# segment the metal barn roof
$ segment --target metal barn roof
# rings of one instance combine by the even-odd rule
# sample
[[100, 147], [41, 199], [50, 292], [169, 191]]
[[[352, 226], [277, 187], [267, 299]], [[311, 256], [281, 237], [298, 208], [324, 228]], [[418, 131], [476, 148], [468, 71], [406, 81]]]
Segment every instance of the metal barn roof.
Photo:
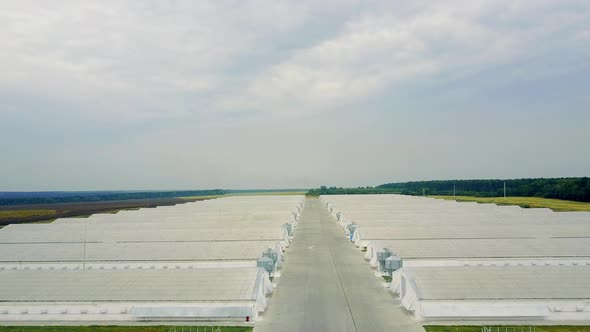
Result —
[[405, 259], [432, 259], [461, 258], [517, 258], [544, 257], [548, 258], [557, 257], [590, 257], [590, 238], [562, 238], [540, 239], [427, 239], [409, 240], [405, 239], [397, 240], [373, 240], [370, 245], [375, 252], [388, 247], [396, 254]]
[[559, 266], [543, 267], [520, 266], [518, 267], [413, 267], [406, 270], [415, 284], [418, 291], [418, 298], [422, 300], [480, 300], [523, 299], [590, 299], [590, 267], [584, 266]]
[[258, 288], [263, 281], [266, 272], [259, 268], [237, 268], [233, 269], [160, 270], [99, 270], [53, 271], [48, 270], [34, 271], [6, 271], [0, 272], [0, 302], [18, 302], [25, 301], [29, 302], [82, 301], [88, 302], [97, 301], [216, 301], [255, 300]]
[[261, 257], [263, 251], [269, 248], [276, 250], [279, 245], [277, 241], [209, 241], [205, 242], [142, 242], [120, 243], [87, 243], [85, 247], [83, 243], [50, 243], [4, 244], [0, 245], [0, 262], [56, 262], [83, 261], [85, 252], [86, 261], [192, 261], [225, 260], [255, 260]]

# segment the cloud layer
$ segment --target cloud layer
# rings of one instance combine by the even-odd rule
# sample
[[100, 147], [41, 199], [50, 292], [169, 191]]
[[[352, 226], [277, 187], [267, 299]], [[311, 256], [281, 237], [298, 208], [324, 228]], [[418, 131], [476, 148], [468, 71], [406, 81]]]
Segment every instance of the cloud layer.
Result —
[[441, 178], [589, 175], [590, 157], [576, 153], [590, 138], [587, 130], [590, 89], [590, 8], [585, 1], [365, 1], [113, 1], [85, 2], [61, 0], [48, 2], [24, 1], [0, 5], [0, 117], [0, 153], [11, 158], [0, 166], [5, 177], [2, 189], [121, 189], [225, 187], [304, 187], [322, 184], [369, 185], [394, 180]]

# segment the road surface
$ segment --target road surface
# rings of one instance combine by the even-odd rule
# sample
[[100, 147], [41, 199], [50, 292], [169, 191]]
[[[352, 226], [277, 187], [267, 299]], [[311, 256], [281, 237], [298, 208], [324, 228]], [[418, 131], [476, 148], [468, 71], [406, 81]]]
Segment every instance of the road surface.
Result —
[[270, 306], [255, 326], [254, 332], [301, 331], [315, 331], [319, 332], [336, 331], [395, 331], [423, 332], [421, 325], [413, 321], [409, 317], [400, 307], [396, 298], [381, 285], [382, 280], [374, 276], [369, 264], [364, 260], [362, 252], [346, 239], [342, 231], [318, 199], [310, 198], [306, 200], [301, 219], [296, 230], [295, 240], [286, 253], [286, 261], [281, 277], [277, 279], [278, 286], [270, 299]]

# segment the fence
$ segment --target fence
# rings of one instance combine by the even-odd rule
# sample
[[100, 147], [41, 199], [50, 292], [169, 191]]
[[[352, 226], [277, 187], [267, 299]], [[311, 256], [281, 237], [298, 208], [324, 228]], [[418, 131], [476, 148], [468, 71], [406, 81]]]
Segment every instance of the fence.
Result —
[[165, 332], [222, 332], [222, 331], [221, 327], [217, 327], [197, 326], [190, 326], [186, 327], [172, 327]]
[[531, 325], [527, 326], [481, 326], [481, 332], [536, 332], [536, 327]]

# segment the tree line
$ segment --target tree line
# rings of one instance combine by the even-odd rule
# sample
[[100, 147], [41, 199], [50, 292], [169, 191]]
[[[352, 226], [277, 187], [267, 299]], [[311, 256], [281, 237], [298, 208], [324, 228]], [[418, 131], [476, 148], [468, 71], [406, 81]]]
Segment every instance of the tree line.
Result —
[[352, 188], [334, 187], [330, 187], [322, 186], [317, 189], [312, 189], [307, 192], [306, 196], [332, 195], [362, 194], [401, 194], [401, 190], [396, 189], [373, 187], [362, 187]]
[[590, 202], [590, 177], [572, 177], [570, 178], [546, 178], [512, 179], [506, 180], [496, 179], [450, 180], [416, 181], [383, 184], [375, 187], [344, 188], [338, 187], [324, 187], [310, 190], [307, 195], [356, 194], [384, 194], [393, 193], [411, 195], [447, 195], [489, 197], [499, 197], [504, 196], [504, 184], [506, 188], [506, 196], [551, 198], [585, 202]]

